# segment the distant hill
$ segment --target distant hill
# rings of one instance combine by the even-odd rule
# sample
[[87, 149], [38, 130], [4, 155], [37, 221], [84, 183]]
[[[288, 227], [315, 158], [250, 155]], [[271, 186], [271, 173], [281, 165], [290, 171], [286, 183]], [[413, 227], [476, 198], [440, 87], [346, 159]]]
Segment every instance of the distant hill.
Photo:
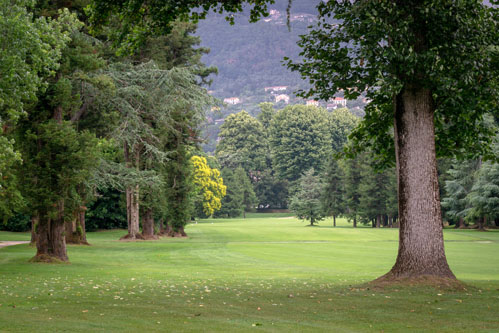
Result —
[[[255, 23], [249, 23], [249, 16], [246, 11], [235, 16], [235, 25], [230, 25], [225, 19], [225, 15], [210, 13], [206, 19], [199, 22], [197, 34], [201, 37], [202, 46], [210, 48], [211, 52], [203, 57], [203, 61], [206, 65], [218, 67], [219, 72], [218, 76], [213, 76], [213, 83], [209, 88], [212, 95], [222, 100], [227, 99], [227, 106], [209, 113], [205, 132], [209, 142], [204, 147], [206, 151], [213, 151], [220, 124], [227, 115], [244, 109], [254, 116], [259, 113], [258, 104], [262, 102], [274, 102], [281, 99], [275, 106], [282, 109], [287, 103], [306, 103], [303, 99], [295, 97], [294, 91], [308, 88], [308, 83], [302, 79], [298, 73], [289, 71], [282, 63], [285, 56], [295, 60], [299, 58], [300, 49], [296, 43], [301, 35], [306, 34], [309, 26], [316, 22], [316, 6], [320, 0], [293, 0], [290, 14], [290, 30], [287, 26], [287, 0], [279, 0], [273, 5], [269, 6], [270, 15]], [[354, 101], [346, 105], [352, 108], [362, 106], [362, 104]]]

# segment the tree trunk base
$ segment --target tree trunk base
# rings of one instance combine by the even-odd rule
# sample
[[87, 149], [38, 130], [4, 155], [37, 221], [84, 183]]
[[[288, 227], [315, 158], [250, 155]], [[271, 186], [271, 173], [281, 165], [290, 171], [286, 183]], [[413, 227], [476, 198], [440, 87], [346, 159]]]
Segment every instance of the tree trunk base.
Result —
[[157, 235], [148, 235], [141, 233], [143, 234], [139, 234], [142, 236], [142, 239], [147, 240], [158, 240], [159, 238], [159, 236]]
[[122, 241], [131, 241], [140, 240], [144, 240], [144, 238], [141, 233], [136, 233], [134, 238], [131, 234], [126, 234], [126, 235], [121, 237], [119, 240]]
[[54, 256], [51, 256], [46, 254], [42, 254], [40, 255], [36, 255], [28, 261], [34, 263], [49, 263], [64, 264], [68, 264], [70, 263], [66, 260], [63, 260]]
[[176, 238], [180, 237], [180, 238], [184, 237], [188, 237], [186, 233], [185, 232], [183, 227], [180, 227], [176, 232], [173, 228], [169, 230], [166, 236], [169, 237], [176, 237]]
[[430, 275], [402, 276], [397, 276], [391, 272], [390, 272], [368, 283], [369, 287], [377, 288], [398, 287], [430, 287], [448, 290], [464, 290], [468, 288], [465, 284], [453, 277]]

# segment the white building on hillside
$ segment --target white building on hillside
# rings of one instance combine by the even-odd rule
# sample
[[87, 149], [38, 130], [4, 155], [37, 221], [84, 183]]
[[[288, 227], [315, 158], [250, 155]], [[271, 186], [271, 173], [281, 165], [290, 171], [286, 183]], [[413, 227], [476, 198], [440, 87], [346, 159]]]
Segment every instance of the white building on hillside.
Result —
[[236, 97], [229, 97], [231, 98], [226, 98], [223, 100], [224, 102], [225, 103], [234, 105], [237, 104], [241, 103], [240, 99]]
[[316, 100], [307, 100], [306, 103], [307, 106], [314, 106], [318, 107], [319, 106], [319, 102]]
[[330, 102], [339, 106], [340, 105], [344, 107], [346, 107], [347, 100], [342, 97], [335, 97], [334, 99], [330, 100]]
[[288, 95], [284, 94], [280, 94], [280, 95], [275, 96], [275, 102], [277, 103], [281, 101], [283, 101], [287, 104], [289, 103], [290, 97]]

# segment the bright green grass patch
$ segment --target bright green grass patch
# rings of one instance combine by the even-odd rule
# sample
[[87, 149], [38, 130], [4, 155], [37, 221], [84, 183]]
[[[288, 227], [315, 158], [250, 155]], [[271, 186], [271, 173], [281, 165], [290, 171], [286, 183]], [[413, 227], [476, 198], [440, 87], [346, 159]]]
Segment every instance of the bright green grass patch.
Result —
[[[420, 288], [405, 288], [401, 290], [368, 290], [357, 286], [387, 272], [394, 263], [398, 245], [398, 229], [353, 228], [342, 219], [334, 229], [330, 220], [321, 223], [321, 227], [305, 227], [306, 223], [285, 216], [275, 217], [253, 215], [247, 219], [205, 220], [187, 227], [188, 239], [163, 239], [156, 241], [125, 243], [116, 241], [125, 231], [110, 231], [89, 233], [88, 238], [92, 246], [68, 246], [68, 253], [72, 264], [32, 264], [27, 261], [36, 253], [34, 248], [22, 245], [0, 249], [0, 331], [36, 331], [40, 332], [79, 331], [171, 331], [191, 332], [208, 331], [243, 331], [406, 332], [495, 332], [499, 330], [499, 258], [499, 231], [479, 232], [471, 230], [448, 230], [444, 232], [449, 263], [458, 278], [476, 287], [462, 292], [449, 292]], [[0, 233], [0, 240], [29, 240], [29, 234]]]

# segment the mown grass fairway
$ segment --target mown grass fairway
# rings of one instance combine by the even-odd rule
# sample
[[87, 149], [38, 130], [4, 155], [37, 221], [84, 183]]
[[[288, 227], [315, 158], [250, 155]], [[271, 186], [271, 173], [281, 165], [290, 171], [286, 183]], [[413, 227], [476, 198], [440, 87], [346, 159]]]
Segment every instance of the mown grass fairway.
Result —
[[[499, 231], [481, 232], [466, 230], [445, 230], [447, 256], [452, 269], [459, 279], [475, 287], [465, 291], [451, 292], [419, 287], [384, 290], [373, 290], [358, 286], [379, 276], [391, 269], [396, 256], [398, 230], [362, 228], [354, 229], [343, 221], [338, 228], [331, 228], [331, 221], [322, 222], [320, 227], [309, 227], [294, 218], [279, 217], [263, 218], [253, 216], [247, 219], [211, 220], [187, 226], [188, 239], [164, 239], [157, 241], [127, 243], [116, 241], [125, 231], [107, 231], [87, 234], [91, 246], [68, 246], [71, 264], [34, 264], [28, 262], [36, 250], [26, 244], [0, 249], [0, 331], [48, 332], [111, 331], [145, 332], [152, 331], [268, 331], [391, 332], [395, 331], [470, 332], [497, 332], [499, 328]], [[0, 240], [28, 240], [30, 235], [1, 232]]]

